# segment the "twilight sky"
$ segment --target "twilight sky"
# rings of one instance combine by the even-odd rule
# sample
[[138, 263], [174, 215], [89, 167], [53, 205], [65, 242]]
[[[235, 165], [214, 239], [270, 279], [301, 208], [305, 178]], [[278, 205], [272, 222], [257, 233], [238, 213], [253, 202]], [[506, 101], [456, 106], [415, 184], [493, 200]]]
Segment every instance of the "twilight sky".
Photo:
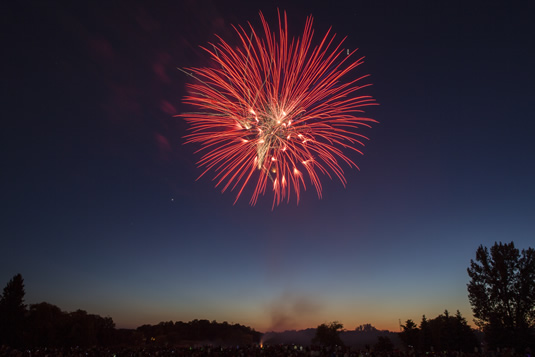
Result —
[[[399, 320], [433, 318], [446, 310], [459, 311], [471, 322], [472, 316], [466, 290], [468, 265], [479, 245], [514, 241], [517, 248], [535, 247], [535, 118], [532, 107], [535, 99], [535, 4], [528, 1], [243, 1], [190, 0], [161, 2], [119, 1], [104, 5], [75, 1], [11, 1], [2, 12], [2, 135], [2, 258], [0, 262], [1, 287], [18, 272], [25, 278], [27, 304], [47, 301], [69, 312], [78, 309], [113, 318], [118, 328], [165, 321], [204, 319], [242, 323], [261, 331], [307, 328], [338, 319], [348, 330], [365, 323], [397, 332]], [[363, 156], [352, 156], [361, 170], [346, 170], [347, 187], [323, 177], [323, 197], [320, 201], [310, 186], [297, 207], [295, 200], [272, 209], [269, 193], [253, 208], [245, 197], [233, 205], [235, 193], [220, 193], [208, 176], [197, 181], [195, 145], [183, 146], [187, 125], [176, 114], [193, 110], [181, 102], [188, 78], [175, 68], [210, 64], [199, 46], [216, 41], [215, 33], [237, 43], [231, 24], [260, 26], [259, 11], [275, 26], [277, 7], [288, 12], [290, 34], [301, 36], [307, 14], [314, 16], [316, 40], [330, 28], [367, 59], [356, 74], [370, 73], [373, 87], [365, 89], [382, 105], [368, 108], [367, 114], [381, 123], [363, 132], [369, 138]]]

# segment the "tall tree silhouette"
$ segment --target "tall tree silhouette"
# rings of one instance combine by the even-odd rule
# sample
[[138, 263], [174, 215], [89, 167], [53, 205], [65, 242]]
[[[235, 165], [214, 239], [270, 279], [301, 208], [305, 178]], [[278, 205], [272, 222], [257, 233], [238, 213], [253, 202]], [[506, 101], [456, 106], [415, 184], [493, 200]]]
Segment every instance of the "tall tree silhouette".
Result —
[[343, 328], [342, 324], [336, 321], [329, 324], [322, 324], [317, 327], [315, 336], [312, 341], [315, 345], [316, 344], [333, 347], [334, 346], [342, 346], [344, 345], [339, 335]]
[[431, 350], [432, 342], [432, 333], [430, 325], [425, 315], [423, 315], [420, 323], [419, 330], [420, 330], [419, 335], [419, 346], [422, 351], [426, 351], [426, 352]]
[[486, 338], [491, 347], [515, 347], [520, 350], [533, 343], [533, 330], [535, 326], [535, 249], [529, 248], [520, 252], [515, 248], [514, 243], [504, 244], [500, 242], [493, 245], [489, 250], [481, 245], [476, 252], [476, 260], [471, 260], [470, 266], [467, 270], [471, 280], [468, 285], [469, 298], [474, 315], [476, 324], [484, 330]]
[[53, 347], [61, 347], [66, 344], [67, 340], [65, 334], [67, 319], [66, 315], [59, 307], [45, 302], [29, 305], [28, 313], [26, 318], [25, 341], [26, 346], [31, 347], [40, 347], [44, 346]]
[[405, 323], [405, 325], [402, 325], [403, 331], [399, 333], [400, 338], [408, 349], [412, 349], [416, 347], [419, 341], [419, 330], [417, 326], [412, 319], [408, 319]]
[[26, 309], [24, 302], [25, 291], [24, 288], [24, 281], [21, 274], [17, 274], [9, 281], [3, 291], [0, 301], [0, 343], [14, 347], [19, 347], [22, 343], [22, 334]]

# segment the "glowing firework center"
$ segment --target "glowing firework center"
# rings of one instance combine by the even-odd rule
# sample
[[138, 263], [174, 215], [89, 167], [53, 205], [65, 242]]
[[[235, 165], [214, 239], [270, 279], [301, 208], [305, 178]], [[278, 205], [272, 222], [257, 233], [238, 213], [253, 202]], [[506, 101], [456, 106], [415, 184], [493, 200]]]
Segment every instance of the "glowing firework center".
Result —
[[[292, 120], [288, 118], [286, 111], [280, 111], [278, 115], [274, 113], [264, 114], [259, 116], [252, 108], [249, 112], [252, 116], [253, 120], [249, 120], [243, 123], [238, 122], [241, 128], [250, 131], [256, 135], [257, 156], [255, 160], [258, 169], [265, 169], [269, 172], [273, 173], [277, 173], [276, 166], [271, 163], [276, 161], [279, 154], [279, 150], [283, 152], [287, 150], [287, 142], [292, 139], [292, 133], [296, 133], [292, 126]], [[295, 134], [301, 139], [303, 143], [307, 140], [301, 134]], [[244, 139], [245, 143], [249, 140]], [[267, 157], [267, 162], [264, 162]]]

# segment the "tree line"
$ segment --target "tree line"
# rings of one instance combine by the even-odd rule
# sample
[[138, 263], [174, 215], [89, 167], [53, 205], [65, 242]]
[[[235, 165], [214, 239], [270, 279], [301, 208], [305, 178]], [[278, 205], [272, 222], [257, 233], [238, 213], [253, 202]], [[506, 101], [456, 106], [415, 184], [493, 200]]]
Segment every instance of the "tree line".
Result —
[[[520, 250], [514, 247], [514, 242], [506, 243], [496, 243], [489, 249], [480, 245], [477, 250], [475, 260], [471, 260], [467, 270], [470, 280], [467, 286], [469, 299], [474, 315], [474, 321], [484, 335], [484, 345], [479, 344], [476, 334], [458, 310], [454, 317], [446, 311], [434, 319], [428, 320], [423, 316], [419, 326], [411, 319], [407, 320], [399, 336], [403, 342], [406, 350], [418, 352], [449, 351], [473, 352], [477, 350], [506, 350], [520, 354], [532, 355], [530, 351], [535, 350], [535, 250], [531, 248]], [[337, 322], [318, 326], [314, 341], [324, 345], [338, 345], [343, 344], [339, 334], [343, 331], [343, 326]], [[387, 338], [382, 337], [378, 344], [377, 348], [382, 350], [391, 345]]]
[[[355, 331], [345, 331], [342, 324], [337, 321], [319, 325], [311, 343], [327, 346], [347, 346], [351, 335], [364, 334], [375, 336], [375, 342], [369, 341], [364, 345], [364, 349], [379, 352], [390, 352], [400, 347], [404, 350], [410, 352], [458, 351], [472, 353], [480, 344], [475, 332], [468, 324], [466, 319], [462, 317], [458, 310], [456, 316], [450, 316], [447, 309], [444, 313], [429, 321], [424, 315], [419, 327], [410, 319], [402, 326], [403, 331], [396, 334], [386, 331], [380, 331], [368, 324], [359, 326]], [[402, 346], [391, 339], [392, 335], [399, 337]]]
[[110, 345], [115, 339], [115, 325], [111, 317], [103, 317], [80, 310], [68, 313], [63, 311], [57, 306], [44, 302], [33, 304], [28, 307], [24, 304], [24, 281], [21, 275], [17, 274], [7, 283], [0, 300], [0, 345], [5, 345], [13, 347], [55, 347], [88, 346], [98, 345], [105, 346]]
[[[259, 342], [262, 334], [249, 327], [206, 320], [196, 320], [189, 322], [162, 322], [157, 325], [143, 325], [134, 330], [116, 329], [112, 317], [103, 317], [80, 310], [68, 313], [54, 305], [44, 302], [28, 306], [24, 304], [24, 280], [18, 273], [7, 284], [0, 298], [0, 345], [15, 347], [33, 347], [106, 346], [117, 344], [163, 343], [168, 344], [193, 343], [246, 344]], [[518, 352], [535, 349], [535, 250], [531, 248], [520, 251], [516, 249], [513, 242], [506, 244], [499, 242], [489, 248], [481, 246], [477, 249], [475, 260], [471, 260], [467, 271], [471, 281], [467, 284], [469, 300], [474, 314], [474, 321], [485, 337], [483, 347], [487, 350], [514, 349]], [[447, 311], [433, 319], [428, 320], [423, 316], [419, 326], [412, 320], [407, 320], [399, 337], [403, 342], [406, 349], [424, 352], [444, 350], [472, 352], [479, 345], [475, 333], [458, 311], [453, 317]], [[312, 342], [321, 345], [344, 345], [339, 335], [343, 330], [342, 324], [334, 322], [329, 324], [322, 324], [317, 327]], [[375, 350], [389, 350], [392, 344], [388, 336], [379, 336]]]
[[186, 323], [184, 322], [162, 322], [157, 325], [144, 325], [137, 328], [145, 337], [147, 343], [167, 344], [174, 345], [183, 344], [190, 345], [197, 344], [230, 345], [240, 345], [259, 344], [262, 334], [249, 327], [238, 324], [230, 324], [227, 322], [219, 323], [215, 321], [201, 320], [197, 319]]
[[399, 333], [400, 338], [408, 349], [422, 352], [433, 351], [450, 351], [473, 352], [481, 347], [475, 332], [468, 324], [466, 320], [459, 311], [452, 317], [446, 309], [444, 313], [429, 321], [424, 314], [419, 326], [411, 319], [407, 320], [402, 327], [403, 331]]
[[24, 301], [24, 281], [21, 275], [17, 274], [7, 283], [0, 300], [0, 344], [16, 348], [61, 347], [81, 347], [125, 345], [132, 346], [144, 344], [161, 345], [169, 344], [174, 345], [190, 345], [209, 342], [221, 345], [232, 345], [260, 343], [261, 334], [253, 329], [237, 324], [221, 323], [205, 320], [196, 320], [189, 322], [162, 322], [156, 325], [144, 325], [134, 329], [116, 329], [112, 317], [103, 317], [80, 310], [69, 312], [62, 311], [59, 307], [46, 302], [25, 306]]

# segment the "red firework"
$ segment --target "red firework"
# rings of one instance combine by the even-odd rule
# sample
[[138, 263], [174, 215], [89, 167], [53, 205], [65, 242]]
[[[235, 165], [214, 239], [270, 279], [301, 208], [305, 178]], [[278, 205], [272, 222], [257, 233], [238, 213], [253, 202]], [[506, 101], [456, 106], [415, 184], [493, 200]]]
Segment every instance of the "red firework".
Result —
[[222, 191], [238, 189], [236, 202], [249, 182], [256, 185], [250, 201], [254, 206], [260, 194], [264, 195], [268, 186], [274, 191], [273, 206], [290, 197], [293, 190], [298, 203], [302, 186], [306, 190], [305, 175], [315, 188], [320, 199], [322, 194], [322, 186], [317, 173], [337, 177], [345, 187], [346, 182], [340, 161], [358, 169], [357, 165], [343, 153], [342, 149], [351, 149], [362, 154], [358, 147], [366, 137], [355, 130], [362, 126], [369, 127], [373, 119], [361, 117], [362, 107], [377, 104], [371, 96], [358, 96], [354, 93], [369, 84], [357, 85], [366, 75], [343, 84], [340, 79], [363, 62], [363, 58], [351, 59], [356, 50], [350, 53], [341, 47], [344, 39], [333, 45], [335, 35], [330, 36], [330, 29], [316, 47], [312, 46], [312, 17], [308, 17], [302, 38], [288, 40], [286, 13], [282, 21], [279, 13], [279, 34], [272, 33], [262, 13], [260, 13], [264, 33], [261, 37], [249, 23], [249, 33], [242, 27], [235, 28], [241, 42], [235, 49], [218, 36], [219, 44], [211, 44], [213, 49], [203, 48], [217, 65], [212, 68], [186, 68], [187, 73], [197, 80], [195, 84], [187, 84], [191, 94], [184, 98], [184, 102], [195, 106], [202, 111], [179, 115], [192, 125], [186, 143], [199, 143], [204, 154], [197, 164], [205, 169], [201, 176], [212, 169], [215, 173], [216, 186], [222, 186]]

